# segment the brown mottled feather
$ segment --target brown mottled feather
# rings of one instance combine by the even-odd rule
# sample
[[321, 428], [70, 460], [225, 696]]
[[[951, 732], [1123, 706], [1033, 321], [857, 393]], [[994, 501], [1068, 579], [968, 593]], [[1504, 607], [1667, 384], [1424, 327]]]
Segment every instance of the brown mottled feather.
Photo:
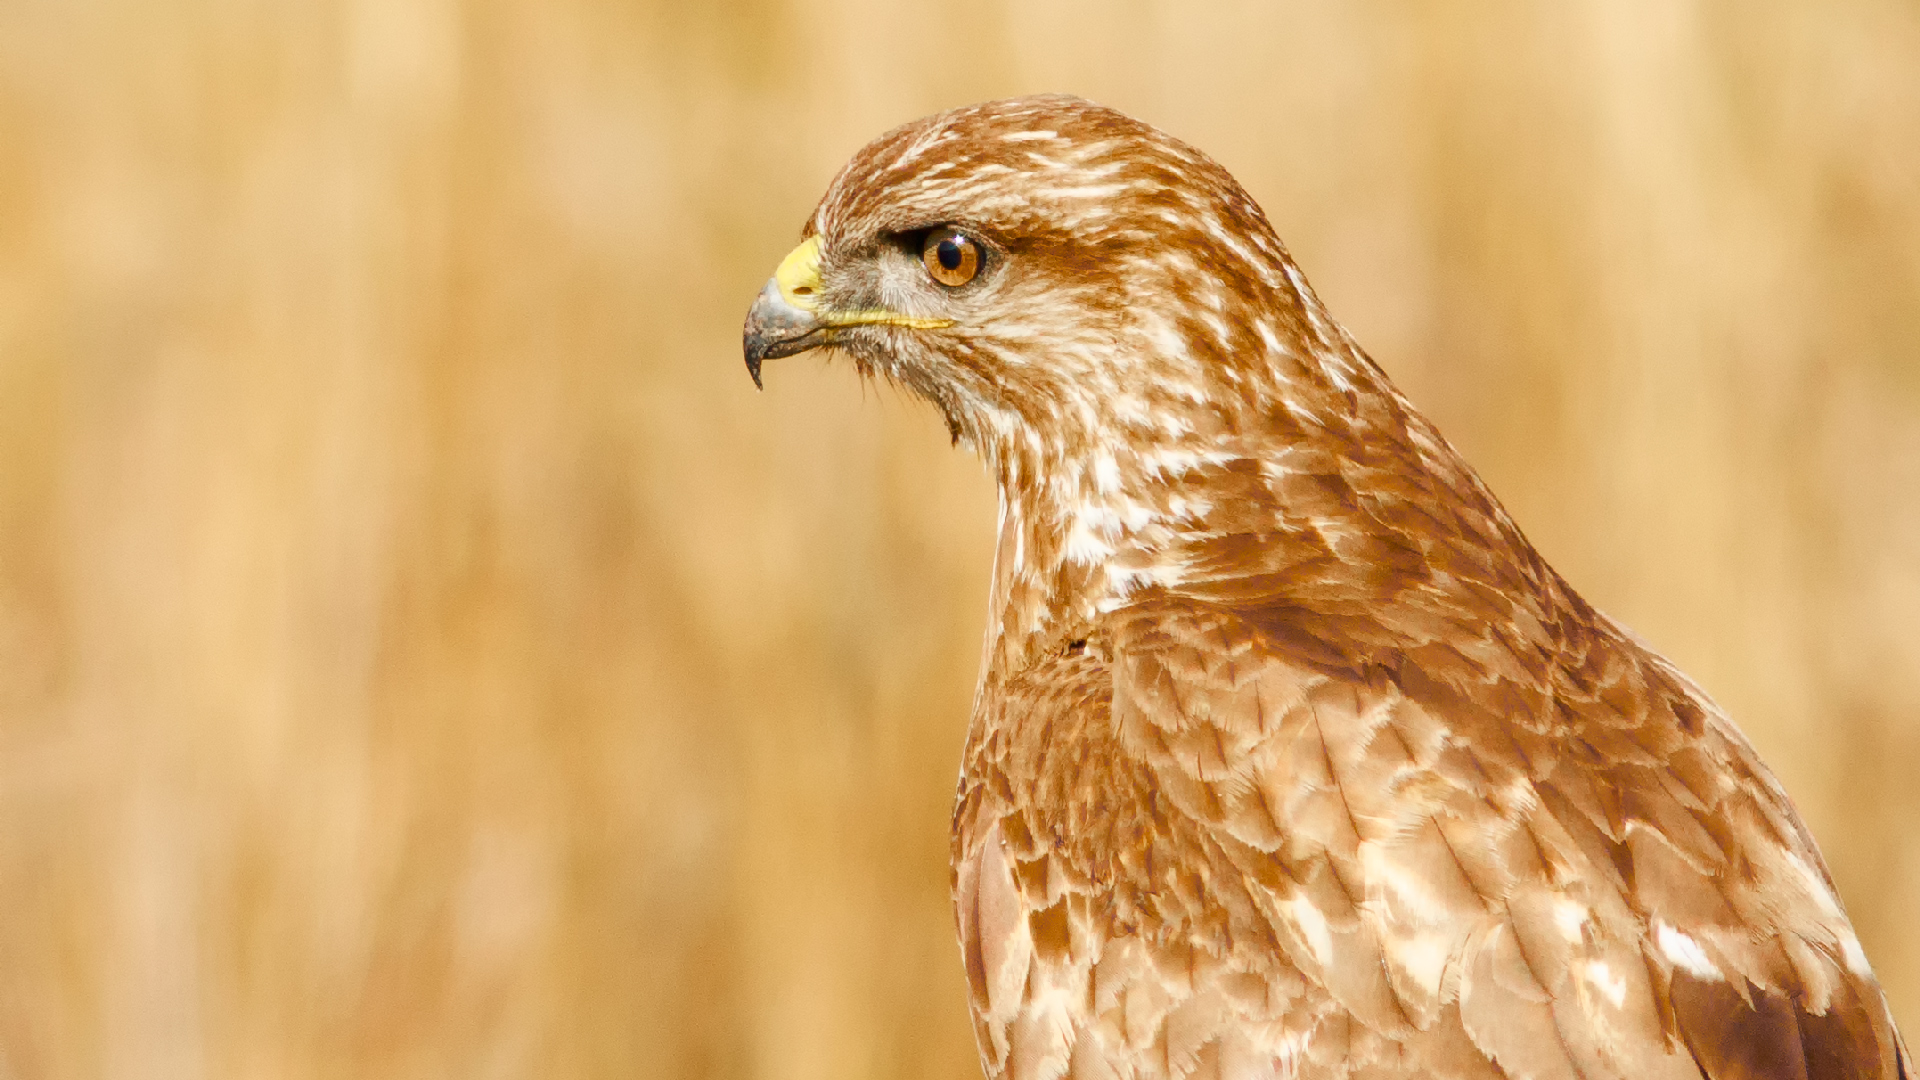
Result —
[[[982, 1060], [992, 1078], [1296, 1077], [1793, 1080], [1908, 1077], [1912, 1070], [1819, 855], [1785, 795], [1725, 715], [1690, 681], [1585, 602], [1544, 563], [1471, 470], [1323, 310], [1253, 201], [1204, 155], [1138, 122], [1074, 98], [1035, 98], [977, 106], [906, 125], [863, 150], [835, 182], [807, 228], [822, 239], [825, 304], [949, 319], [950, 329], [859, 328], [832, 339], [861, 366], [923, 394], [985, 458], [1001, 484], [1002, 522], [985, 663], [963, 766], [953, 837], [956, 909]], [[922, 281], [899, 239], [943, 223], [971, 230], [990, 250], [980, 285], [945, 292]]]

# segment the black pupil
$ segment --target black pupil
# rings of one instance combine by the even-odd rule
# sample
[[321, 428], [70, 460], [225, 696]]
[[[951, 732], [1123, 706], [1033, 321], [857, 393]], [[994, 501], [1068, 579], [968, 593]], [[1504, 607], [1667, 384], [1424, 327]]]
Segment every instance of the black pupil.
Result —
[[963, 253], [960, 240], [949, 237], [939, 241], [936, 248], [936, 255], [943, 268], [950, 271], [957, 270], [962, 261]]

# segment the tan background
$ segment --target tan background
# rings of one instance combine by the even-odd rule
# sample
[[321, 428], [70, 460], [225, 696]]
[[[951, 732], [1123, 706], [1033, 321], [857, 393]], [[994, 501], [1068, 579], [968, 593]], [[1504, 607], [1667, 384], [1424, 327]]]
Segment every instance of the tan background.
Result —
[[1560, 569], [1696, 674], [1738, 716], [1804, 808], [1910, 1033], [1920, 1034], [1920, 8], [1901, 0], [1582, 0], [1566, 3], [987, 4], [590, 2], [13, 0], [0, 5], [0, 1077], [975, 1077], [946, 899], [946, 818], [980, 633], [993, 511], [988, 483], [928, 410], [811, 357], [777, 363], [757, 396], [739, 363], [740, 317], [839, 163], [881, 129], [941, 107], [1018, 92], [1067, 88], [1136, 112], [1215, 153], [1260, 199], [1331, 306], [1475, 461]]

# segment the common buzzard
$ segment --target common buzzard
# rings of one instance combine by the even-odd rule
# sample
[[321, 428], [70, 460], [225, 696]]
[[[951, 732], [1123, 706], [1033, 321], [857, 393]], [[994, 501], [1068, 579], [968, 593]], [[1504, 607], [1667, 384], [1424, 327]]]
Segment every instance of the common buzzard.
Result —
[[1320, 305], [1261, 211], [1226, 171], [1196, 150], [1120, 112], [1055, 95], [990, 103], [926, 118], [879, 137], [842, 170], [747, 318], [747, 365], [825, 345], [931, 402], [998, 480], [1000, 521], [989, 630], [953, 824], [953, 898], [985, 1071], [994, 1078], [1519, 1077], [1548, 1080], [1833, 1080], [1913, 1075], [1883, 997], [1813, 841], [1782, 789], [1724, 713], [1686, 676], [1584, 600], [1540, 557], [1470, 467]]

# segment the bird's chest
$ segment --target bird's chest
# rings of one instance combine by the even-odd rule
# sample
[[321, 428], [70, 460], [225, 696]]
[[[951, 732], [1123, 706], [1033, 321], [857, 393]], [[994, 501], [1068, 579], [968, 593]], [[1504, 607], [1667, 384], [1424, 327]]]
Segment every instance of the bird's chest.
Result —
[[[1243, 1025], [1285, 1036], [1272, 1003], [1313, 1011], [1303, 986], [1271, 954], [1271, 938], [1244, 925], [1252, 905], [1244, 871], [1234, 868], [1209, 829], [1177, 808], [1159, 786], [1150, 766], [1119, 737], [1110, 718], [1111, 682], [1098, 656], [1068, 656], [984, 687], [964, 762], [954, 828], [954, 898], [976, 1029], [989, 1077], [1060, 1075], [1047, 1048], [1072, 1045], [1077, 1059], [1104, 1064], [1113, 1075], [1162, 1076], [1172, 1044], [1222, 1042], [1228, 1027]], [[1236, 1051], [1259, 1058], [1252, 1043], [1235, 1035]]]
[[1096, 645], [1091, 650], [1071, 647], [1006, 679], [990, 679], [982, 692], [964, 758], [953, 835], [955, 868], [980, 860], [984, 846], [996, 844], [1025, 911], [1050, 913], [1079, 937], [1190, 935], [1204, 920], [1201, 898], [1212, 887], [1208, 836], [1168, 803], [1149, 766], [1122, 744], [1110, 720], [1111, 677]]

